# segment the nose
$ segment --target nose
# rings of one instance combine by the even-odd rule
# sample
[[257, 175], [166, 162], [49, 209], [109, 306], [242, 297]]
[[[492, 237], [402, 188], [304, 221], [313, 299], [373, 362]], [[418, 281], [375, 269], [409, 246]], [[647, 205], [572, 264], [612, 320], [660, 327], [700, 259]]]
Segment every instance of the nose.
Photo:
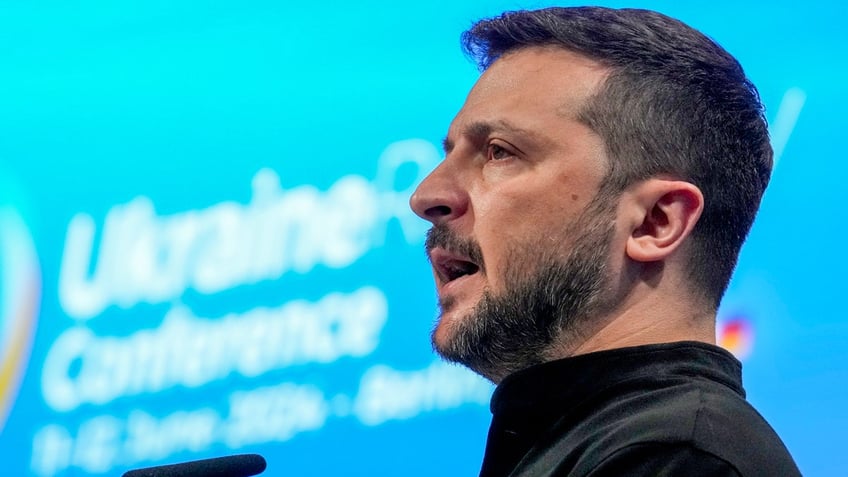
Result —
[[422, 181], [410, 198], [410, 207], [417, 215], [433, 224], [445, 223], [462, 216], [468, 209], [468, 196], [465, 190], [461, 185], [459, 176], [448, 168], [446, 162], [442, 162], [439, 166]]

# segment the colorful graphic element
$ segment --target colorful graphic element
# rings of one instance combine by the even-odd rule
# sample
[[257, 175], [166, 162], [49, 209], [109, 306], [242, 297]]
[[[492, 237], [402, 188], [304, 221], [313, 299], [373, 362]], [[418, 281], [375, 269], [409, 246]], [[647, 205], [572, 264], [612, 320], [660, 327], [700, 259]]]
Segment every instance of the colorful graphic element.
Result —
[[[38, 308], [41, 290], [41, 277], [34, 245], [28, 229], [19, 211], [11, 204], [6, 195], [11, 188], [2, 187], [0, 198], [0, 432], [4, 425], [10, 409], [15, 400], [28, 361], [36, 327]], [[0, 183], [3, 187], [8, 184]]]
[[733, 318], [720, 322], [717, 328], [717, 343], [722, 347], [734, 354], [739, 360], [743, 360], [751, 354], [753, 348], [754, 336], [753, 328], [749, 320], [742, 317], [733, 317]]

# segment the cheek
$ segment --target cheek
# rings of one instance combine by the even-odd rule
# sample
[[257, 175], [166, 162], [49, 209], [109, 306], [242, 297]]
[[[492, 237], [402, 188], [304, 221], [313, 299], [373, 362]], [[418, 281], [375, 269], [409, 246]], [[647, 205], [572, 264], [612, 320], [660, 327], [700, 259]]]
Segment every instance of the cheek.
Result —
[[474, 222], [473, 233], [481, 248], [485, 262], [489, 284], [496, 289], [507, 267], [521, 266], [521, 263], [508, 263], [522, 258], [510, 254], [513, 250], [519, 255], [523, 253], [532, 253], [536, 249], [563, 256], [568, 253], [568, 244], [565, 235], [569, 227], [579, 216], [592, 194], [587, 189], [591, 184], [585, 184], [579, 189], [572, 178], [565, 178], [550, 171], [550, 177], [544, 177], [537, 174], [530, 180], [513, 180], [501, 182], [487, 190], [474, 190], [471, 195]]
[[476, 213], [477, 223], [475, 228], [480, 234], [493, 235], [495, 240], [511, 243], [546, 243], [560, 240], [564, 231], [579, 217], [583, 204], [573, 204], [570, 198], [566, 200], [561, 197], [541, 194], [526, 193], [509, 196], [500, 196], [497, 200], [489, 201], [478, 208]]
[[489, 286], [495, 289], [499, 289], [506, 269], [509, 265], [510, 258], [509, 250], [514, 246], [516, 239], [510, 234], [488, 233], [481, 233], [478, 237], [478, 242], [481, 248], [482, 254], [486, 269], [486, 280]]
[[556, 242], [548, 240], [552, 226], [542, 214], [527, 213], [527, 207], [514, 207], [511, 203], [509, 207], [499, 206], [484, 214], [481, 212], [475, 225], [474, 236], [480, 246], [485, 263], [488, 285], [495, 290], [501, 289], [504, 277], [508, 269], [522, 266], [527, 260], [526, 254], [531, 253], [542, 243], [546, 247], [554, 246]]

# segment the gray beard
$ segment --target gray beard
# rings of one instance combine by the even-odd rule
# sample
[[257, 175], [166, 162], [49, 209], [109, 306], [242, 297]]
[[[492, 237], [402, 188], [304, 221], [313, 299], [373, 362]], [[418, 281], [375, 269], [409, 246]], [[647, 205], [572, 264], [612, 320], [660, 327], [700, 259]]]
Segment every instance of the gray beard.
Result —
[[[574, 343], [592, 322], [592, 318], [605, 313], [614, 307], [616, 301], [608, 287], [610, 283], [607, 266], [613, 231], [613, 213], [603, 199], [596, 199], [563, 234], [565, 244], [570, 242], [571, 250], [565, 258], [557, 257], [554, 250], [537, 243], [524, 244], [510, 251], [507, 262], [509, 266], [504, 278], [504, 293], [497, 294], [487, 289], [471, 313], [453, 323], [447, 342], [437, 345], [433, 339], [434, 350], [448, 361], [459, 363], [495, 382], [514, 372], [550, 359], [549, 352], [555, 343]], [[451, 300], [439, 303], [443, 313], [452, 306]], [[445, 229], [430, 234], [451, 234]], [[465, 250], [477, 245], [464, 243]]]

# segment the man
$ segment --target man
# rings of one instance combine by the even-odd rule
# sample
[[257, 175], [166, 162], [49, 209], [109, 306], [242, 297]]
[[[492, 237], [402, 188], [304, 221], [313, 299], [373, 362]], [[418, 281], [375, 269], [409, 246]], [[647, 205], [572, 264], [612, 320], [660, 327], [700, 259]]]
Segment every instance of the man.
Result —
[[759, 96], [735, 59], [704, 35], [675, 20], [650, 11], [594, 8], [551, 9], [511, 13], [478, 23], [463, 35], [464, 49], [484, 70], [450, 127], [444, 143], [446, 158], [420, 185], [410, 201], [415, 212], [433, 224], [426, 245], [434, 271], [442, 313], [431, 337], [435, 348], [444, 358], [463, 364], [498, 384], [491, 403], [493, 416], [481, 476], [760, 475], [800, 475], [793, 460], [773, 430], [744, 399], [739, 361], [715, 345], [715, 314], [771, 173], [772, 153]]

